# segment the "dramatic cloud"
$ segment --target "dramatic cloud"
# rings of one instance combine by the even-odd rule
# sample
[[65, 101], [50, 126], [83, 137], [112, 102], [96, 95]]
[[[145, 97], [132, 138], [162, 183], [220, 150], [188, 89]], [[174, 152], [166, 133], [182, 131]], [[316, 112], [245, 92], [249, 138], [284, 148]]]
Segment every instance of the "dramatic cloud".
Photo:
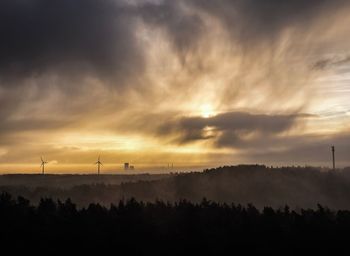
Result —
[[342, 4], [346, 4], [346, 1], [340, 0], [331, 1], [327, 0], [316, 0], [306, 1], [300, 0], [290, 1], [268, 0], [263, 1], [253, 0], [236, 0], [232, 1], [228, 0], [210, 1], [192, 0], [194, 6], [210, 14], [217, 18], [223, 23], [234, 38], [240, 40], [240, 42], [249, 43], [249, 46], [261, 43], [261, 40], [267, 40], [271, 43], [273, 41], [278, 40], [281, 35], [280, 33], [287, 29], [295, 29], [307, 31], [319, 16], [337, 10]]
[[278, 1], [274, 0], [262, 1], [251, 0], [245, 1], [233, 1], [221, 0], [216, 2], [208, 1], [166, 1], [154, 2], [140, 1], [136, 4], [129, 4], [125, 1], [111, 0], [104, 1], [90, 0], [59, 1], [35, 0], [28, 1], [14, 0], [5, 0], [0, 2], [0, 30], [3, 37], [0, 43], [0, 66], [1, 78], [15, 79], [41, 75], [52, 72], [61, 72], [73, 75], [85, 71], [84, 75], [95, 75], [103, 79], [107, 77], [114, 76], [121, 80], [140, 73], [144, 64], [143, 45], [139, 44], [139, 32], [137, 27], [139, 19], [152, 29], [162, 29], [166, 32], [174, 47], [182, 51], [187, 49], [194, 50], [190, 46], [202, 44], [202, 34], [207, 32], [208, 26], [207, 15], [220, 21], [236, 43], [253, 51], [250, 47], [260, 45], [267, 40], [269, 44], [280, 40], [281, 34], [288, 29], [296, 29], [307, 32], [315, 19], [322, 15], [336, 11], [339, 6], [346, 3], [340, 0], [332, 1], [319, 0], [305, 1]]
[[134, 23], [128, 12], [117, 1], [109, 0], [105, 1], [87, 0], [62, 0], [48, 1], [44, 0], [16, 1], [5, 0], [0, 2], [0, 31], [3, 36], [0, 45], [0, 66], [1, 78], [8, 80], [40, 76], [51, 72], [75, 76], [81, 73], [90, 72], [100, 78], [115, 76], [122, 80], [142, 70], [142, 60], [134, 33]]
[[[249, 160], [251, 155], [265, 161], [289, 153], [300, 148], [303, 141], [311, 145], [325, 145], [345, 135], [348, 128], [350, 106], [348, 102], [350, 74], [349, 60], [350, 2], [343, 0], [217, 0], [27, 0], [1, 0], [0, 5], [0, 160], [5, 157], [14, 162], [23, 155], [28, 155], [29, 162], [42, 152], [49, 152], [53, 158], [69, 162], [60, 151], [65, 149], [76, 158], [102, 151], [109, 154], [128, 154], [141, 162], [149, 155], [150, 148], [159, 156], [171, 152], [205, 155], [208, 163], [221, 154], [230, 159], [234, 156]], [[262, 148], [266, 154], [258, 153]]]
[[260, 139], [278, 135], [289, 130], [297, 123], [298, 119], [308, 118], [310, 115], [273, 115], [253, 114], [241, 112], [230, 112], [216, 115], [216, 116], [206, 118], [202, 117], [193, 117], [183, 118], [173, 121], [166, 121], [165, 124], [160, 127], [159, 134], [165, 134], [172, 133], [179, 134], [177, 141], [181, 143], [189, 143], [198, 140], [214, 139], [217, 146], [237, 148], [242, 147], [244, 143], [249, 143], [251, 147], [255, 147], [255, 141]]

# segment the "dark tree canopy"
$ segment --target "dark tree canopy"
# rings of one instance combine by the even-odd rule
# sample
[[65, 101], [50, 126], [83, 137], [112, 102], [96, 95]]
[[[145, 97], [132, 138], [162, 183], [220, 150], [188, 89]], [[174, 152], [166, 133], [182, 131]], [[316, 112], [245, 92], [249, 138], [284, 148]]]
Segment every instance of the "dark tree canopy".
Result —
[[204, 199], [199, 203], [194, 203], [184, 200], [172, 204], [159, 201], [151, 203], [138, 202], [134, 199], [123, 201], [109, 207], [105, 207], [98, 204], [91, 204], [85, 208], [78, 209], [74, 203], [69, 199], [64, 202], [43, 198], [37, 206], [32, 206], [29, 201], [21, 197], [15, 199], [3, 192], [0, 196], [0, 242], [3, 249], [10, 247], [14, 253], [21, 248], [37, 250], [41, 253], [55, 254], [73, 250], [85, 252], [112, 250], [118, 254], [123, 253], [143, 255], [150, 254], [156, 254], [177, 255], [186, 253], [205, 254], [212, 254], [261, 253], [294, 255], [298, 253], [308, 252], [317, 253], [334, 253], [345, 248], [350, 241], [350, 211], [332, 211], [320, 205], [317, 210], [305, 210], [293, 211], [287, 206], [282, 209], [274, 209], [270, 207], [266, 207], [260, 210], [251, 205], [220, 204]]

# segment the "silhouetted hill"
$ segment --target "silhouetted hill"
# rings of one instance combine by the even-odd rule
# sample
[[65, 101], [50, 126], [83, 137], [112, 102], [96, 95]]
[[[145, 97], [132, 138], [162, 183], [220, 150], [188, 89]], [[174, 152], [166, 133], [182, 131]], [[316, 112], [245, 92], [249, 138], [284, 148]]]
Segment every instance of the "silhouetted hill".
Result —
[[100, 183], [74, 186], [69, 188], [46, 187], [8, 186], [0, 186], [0, 191], [6, 191], [16, 196], [20, 195], [38, 203], [41, 197], [50, 197], [63, 200], [70, 198], [80, 206], [85, 206], [92, 202], [106, 205], [124, 199], [135, 198], [139, 200], [151, 202], [158, 200], [173, 202], [184, 199], [194, 202], [200, 202], [204, 197], [215, 202], [238, 203], [245, 205], [251, 203], [260, 208], [265, 206], [282, 207], [287, 204], [292, 207], [315, 208], [318, 203], [325, 205], [333, 209], [350, 209], [350, 177], [348, 169], [333, 171], [322, 170], [318, 168], [306, 167], [293, 167], [271, 168], [259, 165], [242, 165], [238, 166], [229, 166], [192, 173], [172, 175], [162, 179], [151, 179], [134, 182], [124, 182], [118, 185], [111, 185]]
[[175, 201], [185, 199], [195, 202], [199, 202], [203, 197], [218, 202], [232, 202], [244, 204], [252, 203], [258, 207], [270, 206], [279, 207], [287, 204], [293, 207], [316, 207], [317, 202], [318, 203], [334, 208], [350, 208], [350, 181], [348, 173], [339, 171], [335, 172], [331, 171], [322, 171], [318, 168], [303, 167], [268, 168], [264, 166], [255, 165], [251, 166], [241, 166], [223, 167], [204, 171], [203, 173], [196, 173], [184, 174], [162, 180], [151, 182], [141, 182], [134, 184], [121, 184], [123, 194], [128, 196], [150, 201], [154, 200], [158, 198], [164, 200]]

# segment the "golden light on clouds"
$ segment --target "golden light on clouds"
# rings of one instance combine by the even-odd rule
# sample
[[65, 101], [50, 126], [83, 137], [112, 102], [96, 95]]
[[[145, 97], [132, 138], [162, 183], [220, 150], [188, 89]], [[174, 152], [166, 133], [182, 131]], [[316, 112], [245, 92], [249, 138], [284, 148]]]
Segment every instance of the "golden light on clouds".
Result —
[[207, 104], [205, 104], [200, 107], [201, 115], [202, 117], [207, 118], [211, 117], [211, 116], [215, 115], [215, 112], [212, 106], [213, 105]]
[[[173, 162], [182, 167], [248, 162], [273, 163], [306, 163], [304, 156], [309, 155], [309, 164], [324, 164], [328, 153], [329, 144], [336, 144], [340, 153], [349, 149], [349, 144], [350, 80], [349, 18], [344, 16], [350, 5], [342, 5], [337, 1], [283, 1], [274, 1], [273, 8], [257, 0], [237, 2], [226, 0], [217, 3], [206, 1], [140, 1], [137, 5], [118, 0], [118, 4], [94, 1], [91, 6], [80, 0], [86, 9], [87, 16], [71, 17], [52, 13], [44, 16], [34, 15], [26, 7], [16, 6], [22, 10], [13, 14], [19, 23], [4, 22], [13, 33], [4, 37], [5, 43], [0, 45], [0, 54], [4, 56], [0, 61], [0, 166], [10, 166], [8, 170], [29, 170], [25, 165], [35, 165], [42, 154], [47, 157], [54, 172], [68, 172], [71, 165], [79, 165], [80, 172], [87, 171], [100, 153], [110, 167], [109, 171], [117, 170], [123, 162], [132, 162], [150, 169]], [[27, 17], [35, 17], [28, 33], [35, 36], [26, 38], [27, 43], [13, 48], [14, 42], [23, 41], [21, 29]], [[63, 13], [69, 13], [70, 5], [62, 3]], [[57, 29], [48, 31], [43, 25], [48, 22]], [[349, 162], [348, 156], [344, 153], [338, 157], [345, 163]], [[59, 15], [49, 21], [44, 20], [51, 15]], [[314, 148], [323, 149], [318, 155]]]

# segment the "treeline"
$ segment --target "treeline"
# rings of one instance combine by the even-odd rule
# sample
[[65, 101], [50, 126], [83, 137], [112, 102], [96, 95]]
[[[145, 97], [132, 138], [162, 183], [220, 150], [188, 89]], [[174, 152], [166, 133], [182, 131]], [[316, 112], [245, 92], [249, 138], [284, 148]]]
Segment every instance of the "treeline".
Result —
[[[292, 208], [317, 208], [317, 204], [326, 205], [332, 209], [350, 209], [350, 169], [344, 169], [335, 171], [309, 167], [287, 167], [275, 168], [258, 165], [241, 165], [239, 166], [227, 166], [194, 173], [174, 174], [170, 176], [156, 180], [151, 179], [134, 182], [124, 182], [120, 184], [110, 184], [105, 179], [102, 184], [96, 180], [96, 184], [85, 184], [68, 188], [57, 185], [57, 187], [47, 186], [43, 183], [37, 187], [17, 186], [0, 186], [0, 191], [7, 192], [15, 196], [22, 196], [28, 198], [35, 204], [39, 203], [41, 197], [47, 197], [63, 200], [70, 198], [81, 207], [86, 206], [92, 202], [107, 206], [111, 203], [126, 199], [135, 198], [140, 201], [151, 202], [158, 200], [176, 202], [184, 199], [194, 202], [200, 202], [203, 197], [216, 202], [223, 203], [235, 202], [244, 205], [251, 203], [261, 210], [265, 205], [277, 208], [288, 205]], [[89, 180], [94, 179], [90, 176]]]
[[44, 174], [46, 175], [38, 174], [5, 174], [0, 176], [0, 186], [18, 186], [16, 187], [25, 186], [31, 188], [40, 187], [44, 186], [48, 188], [54, 188], [56, 187], [68, 189], [75, 186], [84, 185], [90, 185], [98, 183], [102, 184], [117, 185], [127, 182], [136, 182], [142, 180], [155, 180], [165, 178], [170, 176], [170, 174], [116, 174], [105, 174], [101, 175], [89, 174]]
[[219, 255], [217, 254], [258, 253], [293, 255], [299, 253], [312, 252], [313, 254], [334, 253], [347, 249], [350, 239], [350, 211], [332, 211], [319, 205], [316, 210], [303, 210], [295, 211], [286, 206], [280, 210], [267, 207], [260, 210], [251, 205], [220, 204], [204, 199], [199, 203], [194, 203], [184, 200], [172, 204], [159, 201], [151, 203], [139, 202], [133, 199], [104, 207], [99, 204], [91, 204], [84, 208], [79, 208], [69, 199], [65, 201], [55, 201], [49, 198], [41, 199], [37, 206], [33, 206], [30, 201], [22, 197], [15, 199], [3, 192], [0, 196], [0, 243], [2, 251], [10, 248], [12, 253], [22, 249], [35, 250], [37, 254], [51, 255], [75, 251], [81, 253], [86, 252], [110, 250], [118, 255], [123, 252], [140, 255], [151, 254], [177, 255], [186, 253]]

